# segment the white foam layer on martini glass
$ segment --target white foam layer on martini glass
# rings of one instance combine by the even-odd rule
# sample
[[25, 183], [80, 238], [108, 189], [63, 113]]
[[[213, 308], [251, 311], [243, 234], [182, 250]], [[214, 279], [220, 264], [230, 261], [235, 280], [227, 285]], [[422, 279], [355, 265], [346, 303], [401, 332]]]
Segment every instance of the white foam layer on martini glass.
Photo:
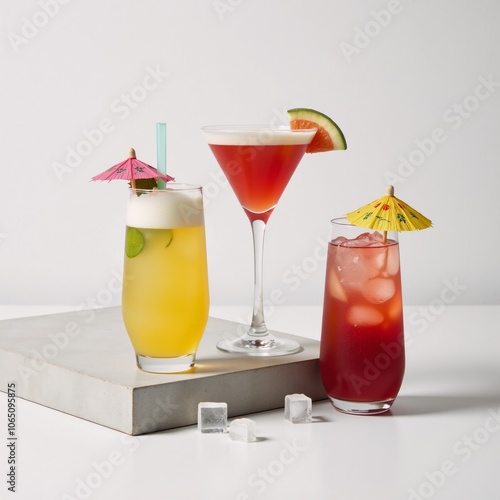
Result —
[[209, 126], [202, 129], [206, 140], [208, 144], [217, 145], [242, 145], [288, 145], [309, 144], [315, 134], [317, 129], [298, 130], [292, 130], [287, 127], [271, 128], [264, 126], [250, 126]]
[[158, 229], [198, 226], [203, 225], [204, 221], [203, 212], [203, 199], [201, 190], [193, 189], [167, 189], [163, 190], [139, 191], [139, 197], [135, 192], [131, 191], [127, 208], [126, 224], [132, 227]]

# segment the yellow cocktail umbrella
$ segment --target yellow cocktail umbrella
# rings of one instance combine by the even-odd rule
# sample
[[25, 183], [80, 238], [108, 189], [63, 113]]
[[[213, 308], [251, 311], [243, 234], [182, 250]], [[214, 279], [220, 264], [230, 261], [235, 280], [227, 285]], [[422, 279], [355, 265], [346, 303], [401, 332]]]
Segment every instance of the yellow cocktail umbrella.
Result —
[[384, 232], [384, 238], [387, 231], [409, 231], [425, 229], [432, 226], [432, 222], [427, 218], [404, 202], [394, 196], [394, 186], [388, 186], [386, 195], [346, 215], [347, 220], [354, 225]]

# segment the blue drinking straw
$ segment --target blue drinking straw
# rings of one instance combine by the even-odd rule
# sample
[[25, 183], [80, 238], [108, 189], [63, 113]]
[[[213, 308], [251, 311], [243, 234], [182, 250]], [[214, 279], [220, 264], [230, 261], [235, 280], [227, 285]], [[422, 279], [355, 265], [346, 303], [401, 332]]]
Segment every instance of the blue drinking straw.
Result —
[[[156, 126], [157, 152], [157, 168], [160, 173], [166, 175], [166, 123], [157, 123]], [[165, 189], [166, 185], [165, 181], [159, 178], [158, 179], [158, 189]]]

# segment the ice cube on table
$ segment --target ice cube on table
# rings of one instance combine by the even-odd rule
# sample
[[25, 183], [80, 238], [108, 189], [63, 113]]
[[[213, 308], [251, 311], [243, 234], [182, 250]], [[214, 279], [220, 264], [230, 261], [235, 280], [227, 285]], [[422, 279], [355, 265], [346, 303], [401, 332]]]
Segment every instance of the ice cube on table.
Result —
[[305, 423], [312, 422], [312, 399], [303, 394], [292, 394], [285, 397], [285, 419], [293, 423]]
[[254, 420], [247, 418], [240, 418], [232, 421], [229, 426], [229, 436], [232, 440], [244, 442], [253, 442], [257, 440], [256, 429], [256, 423]]
[[223, 433], [227, 432], [227, 403], [223, 402], [200, 402], [198, 406], [198, 429], [203, 433]]

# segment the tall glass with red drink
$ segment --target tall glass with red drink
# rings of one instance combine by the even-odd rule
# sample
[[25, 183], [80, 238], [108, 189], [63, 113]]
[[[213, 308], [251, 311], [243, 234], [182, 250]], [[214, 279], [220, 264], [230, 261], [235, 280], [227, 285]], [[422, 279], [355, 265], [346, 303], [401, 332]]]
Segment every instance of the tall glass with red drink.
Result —
[[390, 408], [398, 393], [403, 379], [405, 364], [404, 336], [398, 232], [390, 232], [386, 235], [349, 224], [345, 218], [332, 220], [332, 234], [328, 249], [320, 355], [320, 367], [322, 380], [326, 391], [335, 408], [342, 412], [358, 414], [371, 414], [382, 413]]

